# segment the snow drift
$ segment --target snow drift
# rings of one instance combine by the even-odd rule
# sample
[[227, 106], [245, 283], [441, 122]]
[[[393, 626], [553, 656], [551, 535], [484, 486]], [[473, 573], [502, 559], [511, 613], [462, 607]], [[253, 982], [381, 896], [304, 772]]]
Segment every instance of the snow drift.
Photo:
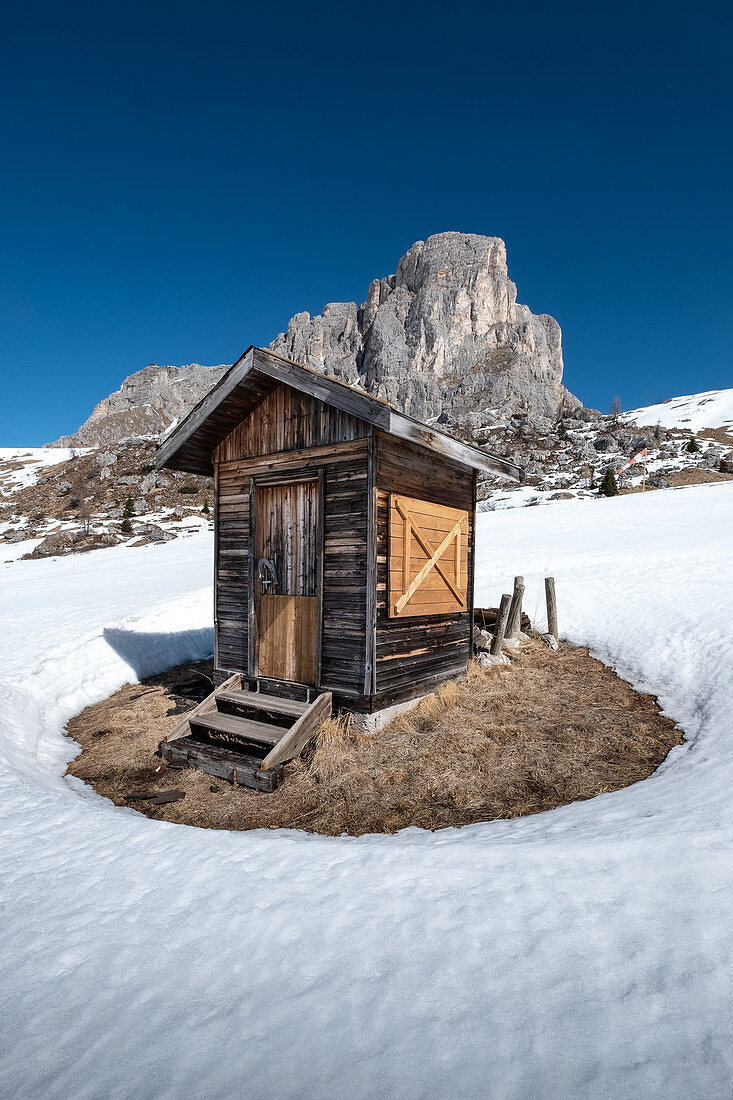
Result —
[[0, 1026], [4, 1090], [12, 1097], [226, 1097], [239, 1093], [259, 1097], [531, 1097], [730, 1096], [732, 1076], [731, 971], [733, 912], [733, 755], [730, 750], [733, 677], [730, 576], [733, 539], [733, 483], [481, 515], [476, 600], [494, 603], [517, 571], [527, 578], [527, 609], [541, 621], [542, 577], [556, 575], [562, 630], [660, 700], [690, 736], [651, 778], [633, 787], [542, 815], [429, 834], [411, 828], [393, 837], [325, 838], [295, 832], [219, 833], [156, 822], [105, 801], [62, 772], [73, 748], [60, 732], [69, 715], [130, 679], [210, 650], [210, 541], [204, 533], [157, 547], [101, 550], [87, 557], [0, 565], [3, 662], [0, 689], [0, 780], [3, 839], [0, 857], [4, 904]]

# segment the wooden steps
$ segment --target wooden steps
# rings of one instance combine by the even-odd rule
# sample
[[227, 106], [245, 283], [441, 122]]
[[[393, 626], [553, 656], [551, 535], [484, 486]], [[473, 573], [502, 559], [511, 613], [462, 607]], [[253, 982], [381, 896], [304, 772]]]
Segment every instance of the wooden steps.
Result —
[[217, 693], [217, 701], [228, 703], [235, 706], [289, 716], [296, 718], [304, 714], [310, 704], [287, 698], [281, 698], [262, 692], [253, 692], [246, 690], [228, 690]]
[[191, 712], [182, 717], [159, 746], [160, 755], [168, 762], [200, 768], [210, 774], [253, 789], [274, 791], [283, 779], [283, 764], [297, 756], [331, 713], [332, 697], [330, 692], [323, 692], [310, 702], [275, 695], [272, 690], [265, 692], [242, 689], [240, 675], [233, 675]]
[[267, 751], [277, 744], [283, 733], [283, 728], [269, 723], [221, 713], [219, 711], [193, 717], [190, 721], [190, 727], [193, 733], [210, 735], [215, 743], [219, 734], [227, 735], [222, 740], [224, 744], [231, 743], [231, 739], [249, 744], [262, 745]]
[[262, 758], [214, 745], [201, 743], [188, 736], [169, 743], [161, 742], [161, 756], [168, 762], [189, 767], [199, 768], [212, 776], [226, 780], [234, 784], [266, 792], [273, 792], [282, 782], [284, 768], [278, 764], [274, 768], [262, 769]]

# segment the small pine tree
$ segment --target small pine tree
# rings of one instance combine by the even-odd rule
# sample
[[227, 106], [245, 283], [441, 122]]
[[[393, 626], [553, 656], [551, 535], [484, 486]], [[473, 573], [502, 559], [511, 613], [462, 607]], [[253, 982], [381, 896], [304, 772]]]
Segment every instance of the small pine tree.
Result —
[[124, 535], [128, 535], [132, 534], [133, 528], [129, 517], [125, 516], [120, 525], [120, 530]]
[[605, 471], [599, 487], [599, 493], [604, 496], [609, 497], [619, 494], [618, 486], [614, 472], [612, 468], [608, 467]]
[[719, 472], [724, 473], [728, 473], [732, 472], [730, 462], [721, 457], [719, 460], [718, 467]]
[[558, 437], [562, 440], [567, 439], [568, 434], [563, 421], [561, 419], [558, 431]]
[[210, 515], [210, 510], [209, 506], [208, 501], [205, 501], [202, 509], [202, 513], [206, 516]]
[[685, 450], [689, 453], [699, 453], [701, 449], [695, 437], [693, 437], [688, 443]]
[[123, 507], [123, 514], [125, 519], [129, 520], [134, 514], [134, 503], [132, 497], [128, 497]]

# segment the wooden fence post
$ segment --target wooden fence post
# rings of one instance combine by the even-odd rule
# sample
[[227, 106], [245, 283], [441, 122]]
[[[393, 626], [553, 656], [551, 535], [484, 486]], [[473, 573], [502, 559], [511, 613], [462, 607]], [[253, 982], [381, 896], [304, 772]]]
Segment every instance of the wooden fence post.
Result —
[[559, 642], [559, 638], [555, 584], [553, 577], [546, 577], [545, 584], [547, 612], [548, 632], [554, 636], [555, 640]]
[[496, 656], [501, 653], [501, 648], [505, 633], [511, 600], [512, 597], [508, 594], [503, 594], [502, 596], [490, 650], [491, 655]]
[[521, 630], [521, 612], [524, 589], [524, 576], [516, 576], [514, 579], [514, 589], [509, 612], [506, 631], [506, 638], [510, 640], [517, 637]]

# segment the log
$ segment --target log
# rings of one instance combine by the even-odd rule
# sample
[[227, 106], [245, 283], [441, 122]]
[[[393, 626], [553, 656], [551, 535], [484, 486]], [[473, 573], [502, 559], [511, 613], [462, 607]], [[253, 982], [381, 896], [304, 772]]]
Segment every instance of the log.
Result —
[[520, 634], [521, 620], [521, 609], [524, 591], [524, 576], [516, 576], [514, 579], [514, 589], [507, 622], [506, 633], [506, 638], [511, 639], [515, 638]]
[[545, 580], [545, 587], [547, 611], [548, 632], [553, 635], [556, 641], [559, 642], [559, 636], [557, 614], [557, 608], [554, 577], [547, 577]]
[[508, 594], [503, 594], [501, 599], [498, 617], [490, 650], [491, 655], [496, 656], [501, 653], [502, 642], [504, 638], [509, 611], [512, 597]]

